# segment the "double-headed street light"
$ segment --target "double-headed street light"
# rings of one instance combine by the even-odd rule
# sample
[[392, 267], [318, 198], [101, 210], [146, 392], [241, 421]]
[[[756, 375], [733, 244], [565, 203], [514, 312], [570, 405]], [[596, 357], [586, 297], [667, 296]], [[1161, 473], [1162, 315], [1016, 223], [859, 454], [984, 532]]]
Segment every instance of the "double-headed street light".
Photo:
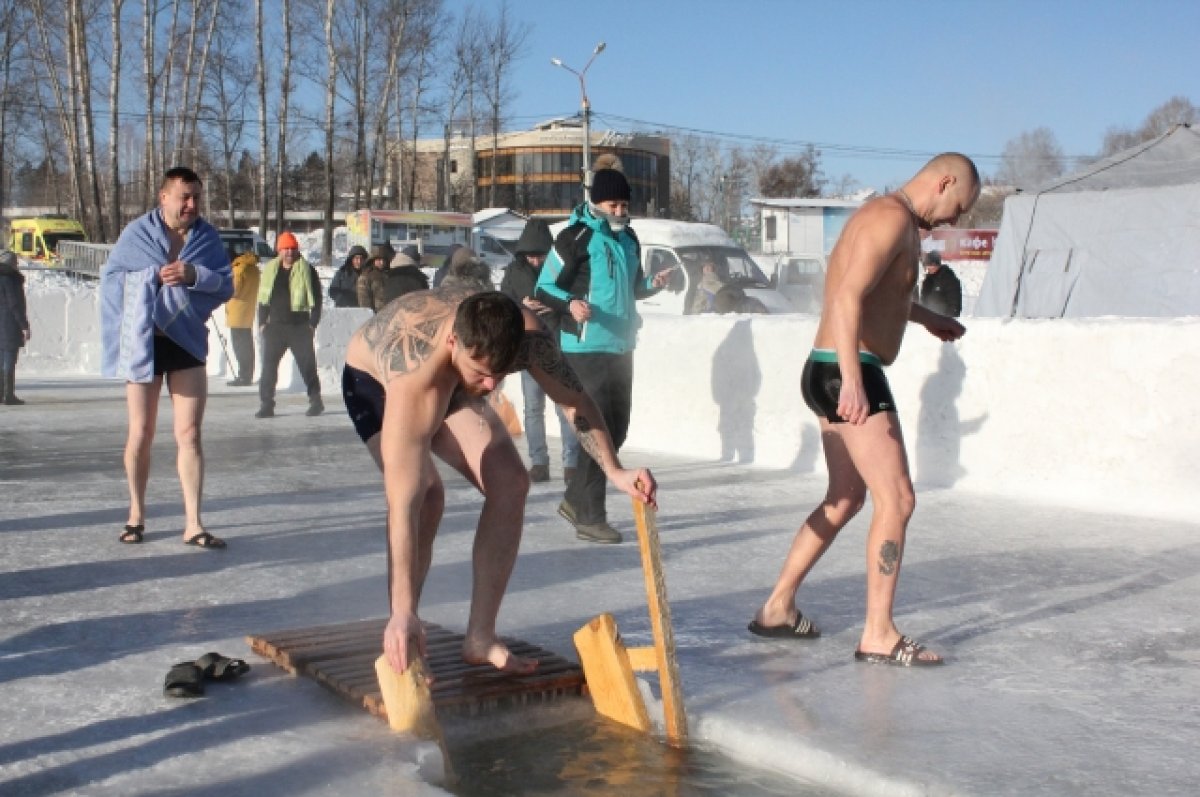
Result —
[[567, 65], [560, 58], [552, 58], [551, 63], [576, 75], [579, 81], [581, 94], [581, 113], [583, 121], [583, 165], [582, 172], [585, 201], [590, 201], [591, 173], [590, 142], [590, 105], [587, 94], [585, 78], [588, 69], [597, 56], [605, 49], [605, 42], [599, 42], [594, 49], [587, 63], [582, 70], [578, 71]]

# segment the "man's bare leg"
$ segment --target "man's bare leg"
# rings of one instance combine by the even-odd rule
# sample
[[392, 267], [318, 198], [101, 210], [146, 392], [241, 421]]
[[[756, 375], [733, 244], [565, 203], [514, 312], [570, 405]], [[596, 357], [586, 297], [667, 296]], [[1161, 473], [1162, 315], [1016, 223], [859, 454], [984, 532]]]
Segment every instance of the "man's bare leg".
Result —
[[473, 578], [471, 608], [463, 650], [464, 661], [475, 664], [487, 662], [503, 671], [524, 674], [536, 670], [536, 660], [514, 655], [495, 633], [496, 618], [517, 556], [522, 531], [525, 502], [529, 488], [529, 478], [511, 438], [494, 412], [486, 406], [481, 410], [471, 407], [447, 417], [445, 428], [434, 438], [434, 451], [445, 461], [474, 483], [485, 497], [473, 546]]
[[174, 434], [177, 447], [177, 469], [182, 490], [185, 516], [184, 540], [190, 540], [205, 532], [201, 516], [201, 509], [204, 469], [202, 438], [202, 426], [207, 394], [207, 382], [206, 371], [202, 365], [192, 368], [169, 373], [166, 378], [172, 401]]
[[124, 452], [124, 464], [130, 496], [130, 504], [127, 525], [135, 528], [145, 524], [145, 498], [151, 462], [151, 449], [156, 427], [159, 395], [161, 391], [162, 376], [155, 376], [150, 383], [126, 382], [126, 395], [128, 422], [127, 440]]
[[845, 525], [856, 515], [863, 505], [866, 492], [865, 484], [855, 468], [840, 436], [833, 430], [834, 425], [821, 418], [822, 443], [829, 479], [827, 492], [823, 500], [809, 516], [796, 534], [777, 581], [768, 599], [753, 618], [761, 625], [770, 627], [795, 625], [798, 611], [795, 604], [796, 595], [802, 582]]
[[[867, 540], [867, 585], [866, 618], [858, 650], [870, 653], [889, 654], [901, 636], [893, 621], [894, 600], [905, 542], [907, 525], [915, 507], [915, 499], [901, 429], [895, 412], [872, 414], [862, 426], [838, 425], [837, 433], [841, 435], [848, 452], [872, 497], [873, 513]], [[924, 650], [919, 658], [929, 661], [939, 660], [940, 656]]]

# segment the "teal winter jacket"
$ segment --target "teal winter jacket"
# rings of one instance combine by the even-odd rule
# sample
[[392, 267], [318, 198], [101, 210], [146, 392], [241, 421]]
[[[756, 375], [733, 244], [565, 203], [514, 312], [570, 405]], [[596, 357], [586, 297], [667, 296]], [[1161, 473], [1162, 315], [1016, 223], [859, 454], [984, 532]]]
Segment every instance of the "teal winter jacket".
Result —
[[[573, 210], [567, 227], [560, 232], [539, 274], [534, 297], [558, 312], [561, 318], [560, 345], [563, 352], [571, 354], [594, 353], [623, 354], [634, 350], [640, 320], [634, 301], [657, 293], [641, 268], [639, 242], [629, 226], [617, 234], [613, 233], [607, 221], [594, 215], [585, 202]], [[573, 299], [584, 299], [592, 307], [591, 319], [578, 325], [570, 315], [569, 304]]]

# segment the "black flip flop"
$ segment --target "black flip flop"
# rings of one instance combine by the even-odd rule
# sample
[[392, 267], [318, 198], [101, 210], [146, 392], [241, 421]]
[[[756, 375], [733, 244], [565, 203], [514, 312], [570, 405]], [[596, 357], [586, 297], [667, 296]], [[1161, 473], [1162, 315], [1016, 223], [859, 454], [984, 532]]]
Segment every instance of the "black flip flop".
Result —
[[185, 540], [185, 544], [207, 549], [223, 549], [227, 547], [225, 541], [205, 531], [193, 537]]
[[250, 670], [250, 665], [242, 659], [230, 658], [216, 652], [210, 652], [194, 662], [195, 666], [199, 668], [205, 678], [215, 681], [228, 681], [233, 680], [243, 675]]
[[183, 698], [196, 698], [204, 695], [204, 682], [202, 669], [192, 662], [181, 662], [172, 667], [165, 678], [164, 689], [164, 695], [168, 697]]
[[139, 544], [143, 542], [144, 524], [132, 525], [125, 524], [123, 528], [123, 531], [119, 537], [119, 541], [124, 544]]
[[765, 626], [752, 619], [747, 628], [750, 632], [758, 636], [767, 638], [800, 639], [814, 639], [820, 636], [820, 632], [814, 624], [798, 611], [796, 621], [790, 625], [786, 624], [774, 626]]

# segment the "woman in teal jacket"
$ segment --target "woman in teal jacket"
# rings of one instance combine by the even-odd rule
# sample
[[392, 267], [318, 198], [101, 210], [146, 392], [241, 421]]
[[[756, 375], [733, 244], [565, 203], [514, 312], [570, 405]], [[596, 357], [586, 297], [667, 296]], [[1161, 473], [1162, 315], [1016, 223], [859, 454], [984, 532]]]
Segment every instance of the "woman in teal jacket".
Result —
[[[630, 187], [623, 173], [614, 169], [599, 169], [594, 175], [590, 200], [575, 209], [566, 228], [559, 233], [538, 278], [534, 297], [559, 313], [561, 320], [559, 339], [564, 355], [601, 411], [617, 450], [624, 442], [629, 425], [632, 395], [633, 355], [640, 320], [634, 302], [659, 291], [670, 273], [665, 273], [651, 282], [641, 269], [639, 244], [629, 225]], [[592, 457], [584, 455], [570, 481], [558, 512], [575, 527], [578, 539], [602, 543], [619, 543], [623, 536], [607, 523], [605, 501], [605, 476]]]

